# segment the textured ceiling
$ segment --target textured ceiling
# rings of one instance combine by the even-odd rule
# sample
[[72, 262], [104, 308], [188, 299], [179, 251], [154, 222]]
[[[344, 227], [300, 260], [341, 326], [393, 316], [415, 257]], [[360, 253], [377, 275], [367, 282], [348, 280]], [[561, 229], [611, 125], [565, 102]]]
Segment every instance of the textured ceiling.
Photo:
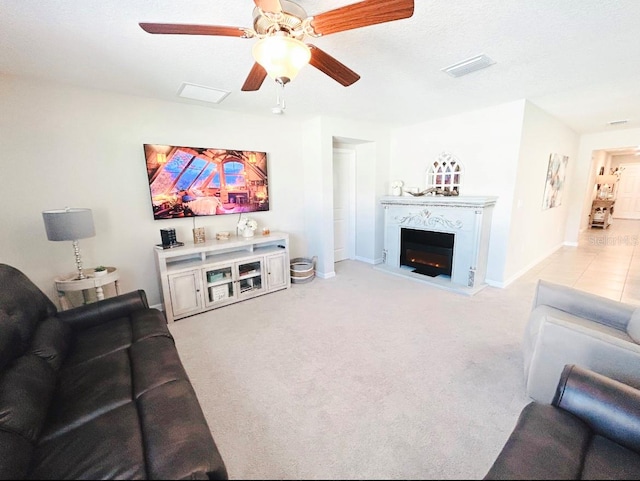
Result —
[[[326, 115], [403, 124], [414, 123], [525, 97], [580, 133], [635, 127], [640, 127], [640, 0], [417, 0], [413, 18], [330, 35], [311, 41], [360, 74], [361, 80], [346, 89], [313, 67], [306, 67], [285, 90], [288, 117]], [[276, 87], [268, 78], [258, 92], [239, 91], [253, 63], [251, 49], [255, 39], [170, 35], [151, 35], [141, 30], [137, 22], [196, 23], [251, 27], [253, 2], [249, 0], [67, 0], [61, 1], [25, 0], [3, 0], [0, 6], [0, 72], [125, 93], [194, 104], [175, 95], [183, 82], [187, 82], [232, 91], [223, 102], [211, 108], [269, 115], [276, 101]], [[494, 66], [457, 79], [449, 77], [440, 69], [483, 52], [496, 61]], [[311, 15], [355, 2], [351, 0], [297, 1]], [[607, 121], [629, 119], [625, 126], [607, 127]]]

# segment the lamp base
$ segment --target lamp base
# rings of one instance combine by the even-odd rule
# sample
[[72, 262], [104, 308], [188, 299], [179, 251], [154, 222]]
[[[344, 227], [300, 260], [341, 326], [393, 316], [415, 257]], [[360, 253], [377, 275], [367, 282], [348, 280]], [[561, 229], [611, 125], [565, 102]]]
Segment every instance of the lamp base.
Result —
[[79, 247], [78, 242], [79, 241], [75, 240], [71, 243], [73, 244], [76, 266], [78, 271], [78, 275], [75, 280], [78, 280], [85, 279], [86, 277], [83, 272], [82, 266], [82, 262]]

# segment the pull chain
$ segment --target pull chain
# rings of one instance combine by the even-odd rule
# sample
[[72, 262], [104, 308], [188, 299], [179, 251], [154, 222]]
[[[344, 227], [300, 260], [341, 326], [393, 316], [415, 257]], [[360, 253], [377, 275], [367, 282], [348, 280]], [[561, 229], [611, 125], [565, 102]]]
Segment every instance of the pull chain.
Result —
[[284, 95], [284, 91], [285, 83], [284, 83], [276, 79], [276, 106], [272, 108], [272, 114], [283, 114], [286, 108], [286, 105]]

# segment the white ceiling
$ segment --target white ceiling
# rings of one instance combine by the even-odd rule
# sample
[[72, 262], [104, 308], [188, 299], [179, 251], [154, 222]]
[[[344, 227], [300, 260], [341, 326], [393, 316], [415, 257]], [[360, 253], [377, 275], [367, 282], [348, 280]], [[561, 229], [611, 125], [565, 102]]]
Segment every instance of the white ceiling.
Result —
[[[308, 65], [286, 89], [287, 117], [326, 115], [407, 124], [523, 98], [527, 98], [580, 133], [640, 127], [640, 0], [417, 0], [413, 18], [330, 35], [310, 41], [360, 74], [362, 80], [346, 88]], [[38, 78], [111, 91], [191, 103], [175, 95], [184, 81], [231, 91], [229, 96], [215, 108], [270, 116], [276, 100], [276, 85], [267, 79], [258, 93], [239, 91], [253, 63], [251, 52], [254, 39], [173, 35], [151, 35], [142, 31], [137, 22], [194, 23], [252, 27], [252, 0], [62, 0], [3, 0], [0, 5], [0, 73]], [[444, 74], [440, 69], [483, 52], [497, 62], [494, 66], [457, 79]], [[309, 16], [355, 2], [351, 0], [298, 0]], [[629, 119], [625, 126], [607, 127], [607, 121]]]

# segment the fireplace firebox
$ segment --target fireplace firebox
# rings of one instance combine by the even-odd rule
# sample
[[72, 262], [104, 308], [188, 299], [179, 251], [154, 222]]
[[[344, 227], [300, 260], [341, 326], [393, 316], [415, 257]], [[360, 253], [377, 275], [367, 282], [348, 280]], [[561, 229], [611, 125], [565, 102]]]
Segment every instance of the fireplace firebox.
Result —
[[400, 265], [415, 268], [414, 272], [432, 277], [436, 277], [440, 275], [445, 275], [450, 277], [452, 273], [453, 253], [455, 235], [451, 233], [447, 233], [424, 230], [401, 228]]

